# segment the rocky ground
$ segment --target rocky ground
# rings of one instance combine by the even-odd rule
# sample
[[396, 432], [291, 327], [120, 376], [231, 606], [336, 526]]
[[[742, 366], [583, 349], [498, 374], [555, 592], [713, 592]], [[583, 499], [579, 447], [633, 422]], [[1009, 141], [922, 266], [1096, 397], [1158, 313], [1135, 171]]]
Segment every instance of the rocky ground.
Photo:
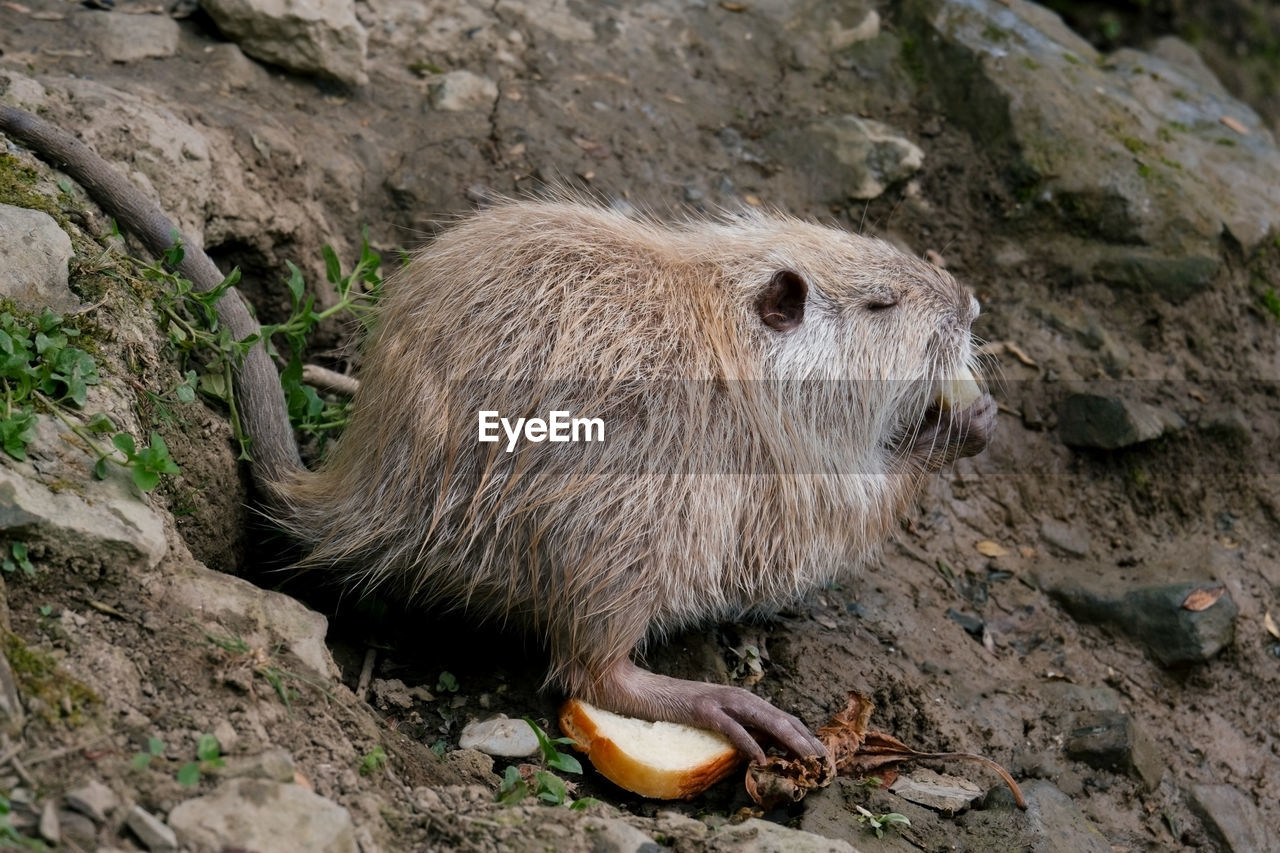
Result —
[[[684, 677], [740, 682], [818, 726], [857, 688], [876, 700], [875, 725], [920, 749], [978, 751], [1008, 766], [1032, 807], [1017, 811], [992, 775], [964, 764], [910, 768], [915, 787], [937, 787], [936, 770], [976, 783], [976, 793], [946, 802], [845, 779], [790, 808], [756, 814], [735, 778], [686, 805], [638, 801], [586, 770], [572, 796], [599, 799], [586, 809], [495, 800], [508, 759], [458, 747], [465, 725], [500, 713], [553, 727], [558, 697], [540, 693], [541, 652], [494, 630], [361, 599], [275, 571], [291, 554], [256, 518], [224, 406], [185, 394], [177, 357], [157, 325], [158, 287], [83, 192], [8, 140], [0, 150], [0, 275], [18, 312], [56, 306], [98, 366], [82, 412], [104, 412], [139, 441], [158, 431], [181, 471], [144, 496], [123, 468], [93, 480], [94, 456], [62, 420], [42, 414], [24, 462], [6, 456], [0, 470], [6, 602], [0, 764], [2, 842], [86, 849], [526, 850], [1263, 850], [1280, 850], [1280, 472], [1276, 468], [1280, 316], [1280, 181], [1274, 12], [1267, 3], [1139, 5], [1117, 17], [1108, 4], [1055, 3], [1073, 25], [1024, 0], [578, 4], [556, 0], [301, 2], [319, 21], [272, 18], [271, 4], [206, 0], [165, 9], [143, 3], [0, 2], [0, 100], [44, 113], [118, 164], [226, 268], [238, 265], [262, 317], [286, 313], [285, 260], [323, 282], [322, 244], [353, 260], [363, 231], [387, 260], [488, 196], [568, 186], [615, 206], [669, 215], [761, 204], [886, 238], [949, 268], [983, 300], [979, 324], [1002, 412], [995, 446], [934, 480], [874, 566], [764, 622], [713, 627], [649, 649], [653, 668]], [[359, 365], [350, 326], [323, 328], [318, 359], [341, 371]], [[910, 817], [878, 838], [856, 809]]]

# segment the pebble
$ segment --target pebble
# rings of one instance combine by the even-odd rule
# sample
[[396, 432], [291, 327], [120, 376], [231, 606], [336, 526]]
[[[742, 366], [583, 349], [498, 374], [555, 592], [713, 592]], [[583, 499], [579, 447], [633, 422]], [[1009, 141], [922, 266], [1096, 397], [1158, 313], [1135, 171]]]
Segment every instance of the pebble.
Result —
[[65, 794], [66, 803], [73, 809], [87, 816], [97, 823], [104, 823], [108, 815], [119, 806], [119, 798], [111, 789], [97, 780], [91, 780], [84, 785]]
[[136, 804], [128, 813], [126, 820], [128, 826], [147, 849], [151, 851], [169, 851], [176, 850], [178, 846], [177, 838], [175, 832], [165, 823]]
[[488, 720], [471, 722], [463, 729], [459, 741], [459, 747], [463, 749], [475, 749], [491, 756], [517, 758], [531, 756], [538, 752], [539, 746], [536, 736], [530, 726], [523, 719], [510, 719], [502, 715]]

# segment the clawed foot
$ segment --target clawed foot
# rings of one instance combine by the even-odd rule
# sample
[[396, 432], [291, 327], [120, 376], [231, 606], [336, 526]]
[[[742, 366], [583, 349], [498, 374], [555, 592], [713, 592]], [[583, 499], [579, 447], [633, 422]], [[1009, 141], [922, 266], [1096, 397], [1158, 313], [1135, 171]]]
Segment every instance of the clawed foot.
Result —
[[628, 661], [613, 666], [605, 678], [596, 682], [597, 687], [590, 699], [595, 704], [618, 713], [649, 719], [682, 723], [721, 732], [743, 753], [754, 761], [763, 762], [766, 754], [753, 733], [763, 736], [767, 741], [776, 743], [796, 756], [827, 756], [825, 747], [798, 718], [775, 707], [765, 700], [742, 688], [681, 680], [648, 672]]

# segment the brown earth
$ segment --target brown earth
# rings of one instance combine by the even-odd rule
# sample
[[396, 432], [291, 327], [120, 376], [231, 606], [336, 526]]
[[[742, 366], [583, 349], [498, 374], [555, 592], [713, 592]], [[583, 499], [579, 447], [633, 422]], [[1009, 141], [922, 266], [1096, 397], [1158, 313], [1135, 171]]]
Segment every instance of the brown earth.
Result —
[[[1140, 294], [1070, 281], [1036, 260], [998, 263], [988, 240], [1045, 227], [1027, 215], [1001, 169], [971, 136], [952, 125], [900, 62], [901, 43], [890, 38], [816, 66], [797, 57], [795, 31], [777, 26], [768, 3], [739, 14], [715, 4], [691, 8], [635, 37], [645, 12], [575, 5], [598, 45], [588, 50], [499, 5], [500, 25], [471, 30], [466, 6], [428, 3], [441, 24], [421, 42], [402, 37], [415, 3], [361, 5], [366, 20], [396, 21], [370, 33], [371, 84], [353, 91], [237, 58], [202, 14], [183, 21], [176, 55], [122, 64], [102, 61], [92, 44], [101, 16], [145, 11], [124, 1], [110, 14], [52, 0], [0, 8], [0, 65], [34, 77], [73, 75], [130, 92], [226, 139], [253, 172], [242, 190], [258, 205], [305, 199], [319, 215], [298, 215], [251, 235], [208, 227], [208, 249], [223, 266], [239, 265], [262, 315], [274, 319], [286, 304], [278, 280], [288, 258], [319, 280], [321, 242], [350, 259], [363, 225], [384, 257], [416, 244], [487, 190], [519, 195], [557, 181], [662, 214], [711, 209], [747, 198], [938, 253], [984, 302], [977, 335], [1015, 344], [1036, 366], [1005, 352], [993, 366], [1005, 411], [992, 449], [934, 480], [878, 563], [759, 624], [722, 626], [656, 643], [646, 654], [651, 666], [678, 676], [727, 681], [745, 647], [755, 645], [768, 659], [756, 691], [817, 726], [856, 688], [877, 701], [876, 725], [920, 749], [980, 751], [1026, 778], [1049, 778], [1098, 826], [1113, 850], [1223, 849], [1181, 793], [1192, 783], [1228, 782], [1254, 799], [1271, 827], [1280, 826], [1280, 642], [1264, 629], [1264, 613], [1280, 613], [1280, 472], [1275, 469], [1277, 399], [1239, 380], [1274, 380], [1280, 357], [1276, 321], [1255, 307], [1258, 282], [1280, 283], [1276, 251], [1249, 258], [1225, 246], [1228, 263], [1213, 288], [1176, 307]], [[137, 711], [118, 722], [133, 744], [155, 734], [177, 748], [224, 719], [259, 744], [285, 747], [316, 788], [372, 822], [379, 796], [400, 796], [396, 779], [353, 769], [377, 742], [387, 743], [395, 770], [409, 787], [457, 781], [428, 748], [453, 749], [462, 724], [495, 711], [552, 722], [558, 698], [539, 692], [543, 658], [522, 639], [439, 614], [424, 615], [293, 579], [285, 588], [334, 618], [329, 637], [346, 686], [355, 688], [368, 649], [377, 649], [376, 675], [431, 693], [398, 698], [395, 685], [374, 686], [373, 707], [383, 727], [305, 683], [290, 710], [272, 700], [266, 683], [227, 672], [244, 663], [199, 641], [160, 608], [137, 613], [131, 603], [150, 594], [127, 576], [64, 581], [46, 575], [40, 584], [9, 583], [9, 611], [17, 635], [66, 649], [94, 648], [122, 674], [102, 684], [90, 668], [75, 674]], [[1240, 610], [1234, 643], [1211, 662], [1166, 670], [1132, 639], [1074, 620], [1042, 590], [1038, 574], [1060, 565], [1082, 574], [1167, 564], [1223, 583]], [[245, 482], [220, 413], [202, 408], [165, 432], [185, 473], [163, 496], [191, 553], [211, 566], [276, 586], [288, 548], [250, 523]], [[1088, 311], [1129, 350], [1128, 378], [1153, 380], [1148, 394], [1195, 425], [1225, 406], [1246, 423], [1242, 445], [1195, 428], [1132, 450], [1070, 451], [1055, 434], [1055, 403], [1073, 383], [1103, 375], [1103, 355], [1045, 319], [1047, 304]], [[777, 134], [814, 114], [865, 114], [893, 125], [927, 150], [923, 173], [868, 204], [853, 203], [789, 161]], [[1076, 713], [1112, 703], [1133, 716], [1154, 742], [1163, 778], [1148, 791], [1138, 779], [1066, 758], [1061, 748]], [[81, 747], [38, 767], [43, 786], [93, 772], [131, 789], [154, 810], [167, 811], [186, 794], [170, 777], [129, 774], [124, 753], [92, 758], [78, 731], [51, 726], [36, 738], [40, 748]], [[410, 68], [424, 62], [485, 73], [500, 83], [492, 112], [436, 113], [423, 107], [429, 83]], [[921, 849], [1008, 849], [1017, 833], [914, 808], [906, 837]], [[846, 838], [866, 850], [887, 849], [850, 817], [831, 819], [834, 790], [770, 818]], [[402, 813], [390, 819], [404, 847], [465, 845], [432, 821]], [[730, 815], [749, 803], [737, 783], [724, 783], [679, 811]], [[643, 816], [660, 808], [621, 793], [588, 772], [581, 790]], [[1044, 521], [1059, 520], [1086, 544], [1074, 555], [1045, 540]], [[88, 598], [130, 615], [48, 619], [38, 608], [79, 613]], [[334, 367], [351, 362], [347, 328], [325, 334]], [[127, 128], [95, 143], [128, 160]], [[1000, 543], [1006, 555], [986, 557], [974, 547], [984, 539]], [[458, 692], [437, 689], [442, 671], [457, 677]], [[612, 44], [626, 54], [604, 65]], [[730, 49], [750, 38], [751, 53]], [[40, 21], [31, 10], [64, 16]]]

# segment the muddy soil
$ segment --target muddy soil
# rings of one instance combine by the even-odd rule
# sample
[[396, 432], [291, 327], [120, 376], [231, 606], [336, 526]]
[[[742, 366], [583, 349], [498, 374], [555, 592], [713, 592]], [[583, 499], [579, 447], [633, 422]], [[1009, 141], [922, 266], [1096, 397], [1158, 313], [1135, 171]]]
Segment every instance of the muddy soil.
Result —
[[[202, 12], [183, 19], [173, 55], [114, 64], [103, 59], [95, 39], [104, 15], [148, 14], [150, 6], [120, 0], [111, 13], [56, 0], [28, 0], [0, 8], [0, 65], [34, 77], [78, 77], [131, 93], [225, 137], [252, 170], [253, 204], [305, 198], [320, 213], [251, 234], [206, 230], [207, 248], [223, 267], [238, 265], [262, 316], [275, 320], [288, 305], [280, 274], [289, 259], [321, 281], [323, 242], [351, 259], [363, 228], [388, 260], [491, 192], [520, 195], [557, 183], [665, 216], [757, 202], [936, 253], [984, 302], [976, 334], [1010, 344], [990, 357], [1003, 412], [993, 447], [933, 479], [880, 557], [864, 571], [758, 622], [715, 626], [652, 644], [644, 655], [654, 669], [683, 677], [730, 682], [750, 645], [765, 658], [756, 692], [818, 726], [856, 689], [876, 700], [876, 726], [923, 750], [982, 752], [1024, 779], [1047, 779], [1069, 797], [1114, 850], [1229, 849], [1184, 796], [1192, 784], [1228, 783], [1248, 795], [1271, 828], [1280, 827], [1280, 638], [1267, 633], [1264, 615], [1280, 613], [1280, 474], [1275, 461], [1280, 326], [1256, 305], [1257, 281], [1278, 282], [1277, 253], [1247, 256], [1225, 245], [1227, 266], [1213, 288], [1180, 305], [1073, 280], [1032, 259], [1011, 267], [993, 263], [989, 239], [1045, 227], [1020, 217], [1016, 190], [975, 138], [946, 121], [891, 39], [833, 63], [805, 63], [797, 32], [778, 25], [773, 3], [692, 5], [558, 4], [542, 23], [521, 3], [497, 4], [496, 20], [462, 3], [369, 2], [356, 7], [370, 29], [370, 84], [352, 90], [238, 57]], [[124, 692], [124, 728], [135, 743], [155, 733], [184, 744], [224, 719], [260, 744], [284, 746], [317, 789], [371, 822], [399, 781], [353, 769], [376, 742], [392, 743], [396, 773], [411, 787], [494, 776], [439, 763], [467, 721], [497, 713], [533, 717], [551, 730], [560, 697], [540, 690], [544, 660], [535, 643], [453, 615], [404, 607], [277, 571], [292, 553], [244, 509], [252, 499], [219, 411], [211, 409], [174, 429], [173, 450], [190, 480], [164, 495], [187, 549], [209, 565], [295, 596], [331, 617], [329, 642], [347, 688], [356, 689], [366, 660], [375, 660], [368, 698], [380, 728], [305, 685], [290, 710], [272, 703], [268, 686], [155, 610], [135, 615], [128, 603], [141, 594], [128, 578], [8, 586], [14, 632], [60, 644], [91, 644], [129, 673], [103, 690]], [[1233, 643], [1210, 661], [1170, 669], [1157, 664], [1145, 639], [1073, 618], [1039, 579], [1047, 572], [1100, 573], [1165, 566], [1223, 584], [1239, 609]], [[1072, 382], [1104, 375], [1103, 355], [1047, 319], [1045, 306], [1088, 307], [1128, 352], [1127, 381], [1151, 380], [1148, 393], [1195, 424], [1228, 409], [1243, 431], [1190, 430], [1122, 451], [1072, 451], [1055, 434], [1056, 406]], [[777, 134], [815, 114], [872, 115], [920, 143], [927, 154], [921, 174], [869, 202], [854, 202], [790, 162]], [[1014, 819], [952, 818], [911, 806], [912, 828], [878, 841], [831, 790], [766, 818], [848, 840], [863, 849], [1010, 849], [1026, 844]], [[1070, 758], [1062, 750], [1081, 714], [1106, 710], [1129, 713], [1154, 745], [1154, 780]], [[37, 768], [44, 785], [96, 771], [165, 812], [186, 794], [174, 784], [155, 785], [91, 759], [77, 732], [53, 726], [41, 735], [40, 749], [72, 748]], [[428, 109], [431, 68], [467, 68], [499, 81], [493, 109], [449, 114]], [[432, 821], [387, 815], [405, 849], [470, 845]], [[735, 779], [674, 810], [724, 820], [751, 805]], [[579, 791], [645, 817], [672, 808], [626, 795], [587, 769]], [[343, 371], [359, 365], [349, 327], [325, 329], [322, 361]], [[129, 615], [51, 622], [39, 608], [76, 609], [88, 598]], [[883, 810], [908, 808], [880, 791], [842, 788], [844, 797]], [[837, 4], [806, 3], [806, 21], [844, 14]], [[983, 772], [931, 764], [997, 788]], [[750, 40], [754, 62], [725, 46]], [[569, 20], [587, 22], [587, 42], [577, 40]], [[123, 131], [110, 141], [120, 157], [129, 144]], [[892, 33], [896, 8], [879, 10]]]

